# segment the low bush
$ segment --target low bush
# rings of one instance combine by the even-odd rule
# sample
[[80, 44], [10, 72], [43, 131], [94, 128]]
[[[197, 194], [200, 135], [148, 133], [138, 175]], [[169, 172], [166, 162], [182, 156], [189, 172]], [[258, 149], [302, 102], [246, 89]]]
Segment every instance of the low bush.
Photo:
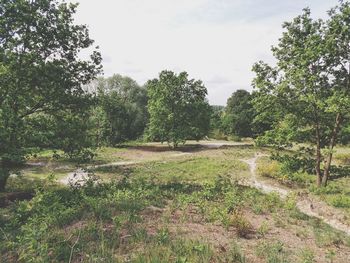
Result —
[[339, 195], [338, 195], [327, 197], [327, 198], [330, 204], [336, 207], [343, 208], [350, 208], [350, 196], [343, 194]]
[[271, 263], [284, 263], [291, 262], [288, 260], [288, 256], [284, 248], [284, 244], [280, 241], [271, 242], [263, 241], [262, 242], [261, 241], [257, 247], [256, 252], [256, 253], [259, 257], [264, 258], [266, 262]]
[[336, 153], [334, 157], [335, 160], [341, 165], [350, 165], [350, 154], [342, 153]]
[[246, 237], [253, 232], [253, 227], [251, 223], [248, 220], [242, 213], [236, 212], [231, 215], [229, 221], [230, 219], [230, 225], [234, 227], [238, 235], [238, 236], [246, 238], [244, 237]]
[[267, 163], [268, 162], [258, 165], [257, 172], [260, 175], [264, 177], [267, 177], [276, 179], [280, 179], [281, 177], [281, 170], [280, 172], [281, 167], [279, 163], [276, 161], [270, 161]]

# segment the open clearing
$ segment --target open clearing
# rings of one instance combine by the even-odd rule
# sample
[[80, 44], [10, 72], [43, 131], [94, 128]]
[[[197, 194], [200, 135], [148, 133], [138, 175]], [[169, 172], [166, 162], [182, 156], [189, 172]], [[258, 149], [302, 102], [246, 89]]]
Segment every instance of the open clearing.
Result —
[[[27, 261], [29, 257], [41, 258], [43, 262], [229, 262], [334, 262], [347, 263], [350, 257], [350, 237], [344, 233], [349, 231], [347, 210], [328, 206], [326, 211], [321, 196], [311, 194], [304, 188], [291, 188], [271, 179], [261, 177], [254, 172], [260, 159], [266, 160], [270, 150], [253, 148], [249, 143], [191, 142], [175, 151], [164, 145], [154, 143], [131, 146], [123, 148], [107, 148], [99, 150], [100, 154], [93, 163], [84, 165], [78, 174], [76, 164], [40, 156], [28, 161], [33, 165], [24, 168], [21, 182], [31, 180], [32, 186], [45, 184], [32, 200], [8, 205], [1, 209], [1, 258], [3, 262]], [[8, 185], [13, 192], [30, 191], [28, 184], [20, 183], [17, 177], [12, 177]], [[87, 181], [77, 182], [88, 174], [93, 176]], [[37, 224], [36, 233], [30, 232], [32, 224]], [[54, 180], [43, 180], [52, 172]], [[64, 185], [70, 182], [74, 185], [70, 188]], [[327, 223], [331, 224], [343, 232], [330, 227]], [[312, 211], [315, 217], [306, 215]], [[23, 237], [14, 242], [19, 236]]]

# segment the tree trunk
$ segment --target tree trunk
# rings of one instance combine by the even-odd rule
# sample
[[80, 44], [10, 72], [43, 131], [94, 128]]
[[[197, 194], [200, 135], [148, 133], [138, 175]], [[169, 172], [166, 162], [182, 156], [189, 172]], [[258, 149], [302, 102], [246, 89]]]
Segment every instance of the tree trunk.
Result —
[[320, 136], [319, 125], [317, 125], [316, 130], [316, 138], [317, 142], [316, 149], [316, 163], [315, 167], [317, 178], [317, 186], [320, 187], [321, 185], [322, 180], [321, 169], [321, 157], [322, 159], [321, 153]]
[[330, 151], [325, 162], [324, 170], [322, 178], [322, 183], [321, 181], [322, 186], [326, 186], [329, 176], [330, 170], [333, 154], [332, 152], [334, 147], [336, 143], [337, 136], [340, 128], [341, 122], [341, 115], [339, 112], [336, 117], [335, 125], [332, 133], [330, 142], [329, 147], [329, 151]]
[[4, 169], [0, 167], [0, 192], [4, 192], [5, 190], [6, 184], [8, 179], [10, 175], [10, 174], [9, 170], [5, 169]]

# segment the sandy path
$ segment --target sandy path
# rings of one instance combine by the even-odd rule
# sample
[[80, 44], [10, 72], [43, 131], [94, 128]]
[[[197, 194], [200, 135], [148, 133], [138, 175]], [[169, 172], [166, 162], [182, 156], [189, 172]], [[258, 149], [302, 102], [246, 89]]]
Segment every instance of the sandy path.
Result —
[[[345, 214], [341, 211], [335, 208], [330, 206], [324, 202], [313, 198], [306, 194], [299, 196], [296, 192], [297, 199], [296, 205], [299, 210], [303, 213], [309, 216], [318, 218], [332, 227], [345, 233], [350, 236], [350, 226], [342, 222], [345, 217], [346, 218]], [[248, 185], [257, 188], [263, 192], [268, 193], [275, 192], [279, 194], [281, 198], [286, 198], [290, 194], [294, 192], [293, 190], [280, 186], [272, 185], [258, 178], [256, 172], [256, 163], [257, 159], [263, 155], [256, 154], [254, 158], [246, 160], [241, 160], [249, 165], [251, 174], [252, 176], [249, 181], [243, 183], [244, 185]]]

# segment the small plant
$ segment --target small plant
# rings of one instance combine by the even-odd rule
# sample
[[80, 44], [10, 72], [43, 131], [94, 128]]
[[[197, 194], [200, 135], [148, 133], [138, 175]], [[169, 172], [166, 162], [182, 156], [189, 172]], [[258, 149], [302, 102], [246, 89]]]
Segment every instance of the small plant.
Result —
[[257, 173], [261, 176], [265, 177], [276, 178], [276, 179], [280, 177], [280, 164], [276, 161], [269, 161], [268, 163], [264, 163], [264, 165], [259, 165], [257, 169]]
[[350, 208], [350, 196], [344, 195], [346, 194], [340, 194], [342, 195], [337, 195], [329, 197], [328, 199], [330, 204], [334, 206], [334, 207], [343, 208]]
[[336, 153], [338, 154], [335, 154], [334, 158], [335, 156], [335, 159], [340, 163], [338, 164], [345, 165], [349, 165], [350, 163], [350, 154], [340, 153]]
[[272, 243], [266, 241], [262, 241], [258, 246], [256, 252], [256, 254], [260, 257], [264, 258], [268, 263], [285, 263], [289, 262], [287, 256], [286, 252], [284, 250], [284, 245], [281, 241], [277, 241]]
[[260, 215], [264, 213], [264, 210], [262, 204], [260, 202], [256, 202], [252, 204], [252, 210], [255, 214]]
[[230, 256], [230, 260], [235, 263], [245, 263], [246, 261], [246, 259], [244, 253], [242, 252], [240, 247], [238, 243], [237, 242], [233, 242], [230, 247], [229, 256]]
[[267, 221], [264, 221], [259, 227], [257, 230], [257, 233], [263, 237], [270, 231], [270, 227]]
[[236, 229], [238, 236], [246, 238], [250, 233], [252, 233], [253, 229], [252, 225], [241, 213], [237, 212], [233, 214], [232, 214], [230, 218], [230, 225], [234, 227]]
[[137, 228], [132, 231], [132, 235], [134, 242], [142, 242], [147, 243], [149, 239], [148, 233], [147, 232], [145, 228]]
[[263, 199], [264, 203], [263, 204], [266, 210], [270, 212], [275, 212], [277, 209], [278, 208], [283, 206], [283, 204], [279, 195], [275, 192], [271, 192], [271, 193], [264, 195]]
[[303, 263], [311, 263], [315, 262], [315, 259], [314, 252], [308, 248], [306, 248], [302, 250], [299, 257], [300, 258], [300, 262]]
[[335, 232], [332, 228], [326, 225], [325, 225], [318, 220], [313, 221], [314, 230], [314, 234], [316, 243], [319, 247], [328, 247], [334, 245], [339, 246], [339, 245], [344, 243], [340, 233], [339, 232]]
[[296, 194], [292, 193], [293, 194], [289, 194], [286, 199], [284, 203], [283, 207], [288, 210], [292, 210], [296, 209], [296, 205], [297, 199]]
[[327, 249], [326, 255], [327, 256], [325, 256], [327, 260], [329, 263], [333, 263], [335, 258], [336, 258], [336, 254], [334, 250], [330, 249], [328, 251]]
[[158, 245], [159, 244], [165, 244], [169, 242], [170, 238], [169, 234], [169, 230], [167, 228], [163, 228], [159, 230], [156, 237]]

